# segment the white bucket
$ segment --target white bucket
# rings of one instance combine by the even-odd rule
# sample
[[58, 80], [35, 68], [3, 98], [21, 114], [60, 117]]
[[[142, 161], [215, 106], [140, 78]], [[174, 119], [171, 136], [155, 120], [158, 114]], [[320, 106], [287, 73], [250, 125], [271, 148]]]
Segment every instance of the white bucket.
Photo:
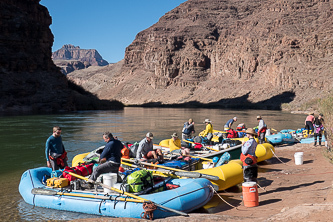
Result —
[[295, 160], [295, 164], [298, 165], [302, 165], [303, 163], [303, 152], [296, 152], [294, 155]]
[[[106, 186], [114, 187], [114, 185], [117, 181], [117, 174], [115, 173], [106, 173], [108, 174], [103, 174], [103, 184], [108, 185]], [[105, 188], [104, 187], [104, 192], [107, 193], [112, 193], [113, 191], [109, 189]]]

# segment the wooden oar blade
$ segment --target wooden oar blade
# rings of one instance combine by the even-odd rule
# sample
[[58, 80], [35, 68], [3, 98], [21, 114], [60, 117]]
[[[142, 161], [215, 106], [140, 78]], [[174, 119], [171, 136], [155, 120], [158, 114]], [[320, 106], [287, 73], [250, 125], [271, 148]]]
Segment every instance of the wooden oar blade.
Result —
[[201, 174], [196, 172], [174, 172], [175, 175], [181, 177], [185, 177], [196, 178], [200, 178], [201, 176]]
[[37, 195], [56, 195], [57, 193], [58, 192], [54, 190], [50, 190], [42, 188], [33, 188], [31, 191], [32, 194]]

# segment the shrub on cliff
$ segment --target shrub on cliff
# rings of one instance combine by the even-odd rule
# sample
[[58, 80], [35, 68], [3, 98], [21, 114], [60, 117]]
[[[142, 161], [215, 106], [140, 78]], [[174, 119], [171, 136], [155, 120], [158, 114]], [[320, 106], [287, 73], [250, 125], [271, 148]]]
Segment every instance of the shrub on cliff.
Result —
[[333, 139], [333, 108], [332, 110], [333, 104], [333, 92], [331, 95], [325, 98], [320, 100], [319, 105], [319, 111], [324, 114], [324, 116], [325, 124], [324, 124], [326, 132], [328, 144], [330, 145], [330, 148], [333, 144], [332, 145]]

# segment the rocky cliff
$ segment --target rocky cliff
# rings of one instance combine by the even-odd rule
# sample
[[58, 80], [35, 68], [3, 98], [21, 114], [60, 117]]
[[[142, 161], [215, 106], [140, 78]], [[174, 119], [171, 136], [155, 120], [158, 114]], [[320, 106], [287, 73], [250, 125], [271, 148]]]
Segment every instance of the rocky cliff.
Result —
[[90, 66], [104, 66], [109, 65], [107, 61], [103, 59], [96, 49], [82, 49], [78, 46], [70, 45], [72, 44], [69, 44], [65, 45], [60, 49], [52, 53], [52, 58], [54, 62], [57, 66], [61, 68], [61, 71], [65, 74], [67, 74], [75, 70], [78, 70], [86, 68]]
[[[0, 112], [40, 112], [65, 111], [80, 109], [90, 109], [99, 108], [97, 104], [101, 104], [102, 106], [111, 107], [107, 101], [100, 101], [95, 97], [81, 88], [70, 82], [67, 79], [54, 64], [51, 58], [51, 48], [53, 41], [53, 36], [49, 27], [52, 21], [47, 9], [39, 4], [40, 0], [2, 0], [0, 3], [0, 95]], [[121, 108], [121, 104], [117, 104]]]
[[105, 99], [116, 98], [127, 104], [203, 104], [215, 107], [249, 107], [273, 109], [280, 108], [282, 104], [298, 107], [307, 102], [326, 95], [332, 90], [332, 32], [333, 28], [332, 19], [333, 2], [326, 0], [265, 0], [261, 1], [253, 0], [189, 0], [178, 7], [167, 13], [155, 24], [149, 28], [137, 34], [136, 39], [127, 47], [124, 60], [119, 63], [117, 70], [112, 66], [108, 66], [86, 76], [80, 76], [77, 72], [68, 77], [77, 82], [81, 82], [83, 87]]

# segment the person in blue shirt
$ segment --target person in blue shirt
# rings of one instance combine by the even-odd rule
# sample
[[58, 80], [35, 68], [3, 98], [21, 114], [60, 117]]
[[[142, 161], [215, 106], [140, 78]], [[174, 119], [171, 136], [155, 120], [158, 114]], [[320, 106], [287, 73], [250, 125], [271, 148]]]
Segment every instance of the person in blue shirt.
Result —
[[228, 120], [224, 126], [224, 130], [229, 130], [233, 124], [233, 123], [237, 121], [237, 117], [233, 117], [232, 119]]
[[100, 156], [99, 161], [100, 165], [95, 168], [92, 173], [88, 181], [88, 182], [92, 183], [95, 182], [99, 175], [106, 173], [118, 173], [121, 161], [121, 151], [123, 148], [123, 144], [119, 140], [114, 138], [112, 134], [110, 132], [106, 132], [103, 134], [103, 138], [106, 143], [105, 147], [102, 152]]
[[194, 123], [193, 119], [189, 119], [189, 121], [184, 123], [184, 125], [182, 131], [182, 141], [187, 140], [192, 138], [192, 134], [196, 133], [195, 132], [194, 127]]
[[56, 170], [65, 168], [68, 164], [67, 163], [68, 158], [67, 157], [67, 153], [65, 150], [62, 140], [61, 134], [62, 130], [59, 126], [55, 126], [54, 128], [53, 126], [53, 134], [47, 139], [45, 147], [45, 152], [47, 163], [47, 167], [52, 168], [53, 171]]

